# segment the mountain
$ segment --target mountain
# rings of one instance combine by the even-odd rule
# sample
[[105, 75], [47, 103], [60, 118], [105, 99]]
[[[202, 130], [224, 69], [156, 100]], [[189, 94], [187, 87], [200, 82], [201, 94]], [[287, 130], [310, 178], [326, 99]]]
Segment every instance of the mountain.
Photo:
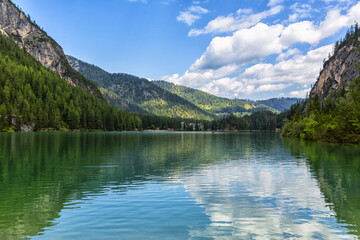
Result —
[[61, 46], [36, 24], [35, 21], [31, 21], [30, 15], [26, 16], [24, 12], [20, 11], [10, 0], [0, 0], [0, 32], [13, 40], [20, 48], [24, 48], [25, 50], [45, 67], [55, 72], [65, 79], [71, 84], [75, 86], [79, 86], [98, 98], [102, 98], [102, 96], [96, 85], [77, 72], [72, 69], [67, 61], [66, 57]]
[[255, 102], [258, 104], [262, 104], [270, 107], [282, 112], [288, 109], [294, 104], [303, 100], [304, 99], [298, 98], [270, 98], [272, 99], [264, 100], [259, 100]]
[[121, 109], [137, 113], [148, 113], [160, 116], [171, 117], [190, 118], [207, 120], [211, 120], [215, 116], [201, 109], [192, 103], [159, 87], [152, 82], [146, 79], [123, 73], [111, 74], [100, 68], [94, 65], [89, 64], [70, 56], [67, 56], [69, 62], [72, 67], [89, 79], [93, 81], [98, 85], [106, 100], [113, 105]]
[[224, 116], [228, 115], [232, 113], [238, 115], [243, 115], [259, 111], [270, 110], [268, 111], [279, 112], [276, 109], [262, 103], [248, 100], [243, 100], [222, 98], [202, 91], [180, 85], [176, 85], [172, 83], [164, 81], [153, 81], [153, 83], [162, 88], [183, 98], [194, 104], [202, 109], [211, 113], [217, 116]]
[[77, 59], [71, 56], [67, 56], [69, 62], [71, 66], [89, 79], [93, 80], [99, 86], [102, 93], [108, 102], [120, 109], [142, 114], [152, 114], [160, 116], [203, 119], [208, 120], [211, 118], [217, 118], [233, 114], [240, 116], [246, 115], [258, 111], [270, 111], [277, 113], [289, 108], [294, 103], [300, 100], [296, 98], [283, 98], [258, 101], [231, 99], [223, 98], [198, 90], [164, 81], [151, 81], [131, 75], [123, 73], [111, 74], [96, 66]]
[[15, 130], [20, 131], [75, 129], [124, 130], [131, 130], [141, 127], [141, 119], [131, 114], [116, 109], [103, 100], [96, 97], [83, 89], [70, 84], [56, 73], [46, 68], [32, 57], [27, 52], [24, 48], [21, 49], [13, 40], [0, 33], [0, 131], [11, 131]]
[[324, 62], [323, 68], [314, 86], [311, 90], [309, 98], [302, 104], [297, 104], [295, 113], [285, 124], [282, 131], [283, 136], [292, 137], [299, 137], [308, 140], [349, 143], [360, 143], [360, 67], [360, 30], [357, 24], [350, 28], [344, 39], [336, 43], [333, 53], [328, 60]]

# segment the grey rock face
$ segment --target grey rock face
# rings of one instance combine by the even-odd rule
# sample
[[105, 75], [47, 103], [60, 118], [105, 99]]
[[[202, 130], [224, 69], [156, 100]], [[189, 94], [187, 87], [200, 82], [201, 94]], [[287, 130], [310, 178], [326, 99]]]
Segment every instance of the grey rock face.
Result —
[[9, 0], [0, 0], [0, 32], [4, 34], [15, 41], [21, 48], [25, 48], [27, 52], [48, 69], [57, 73], [71, 84], [80, 86], [90, 92], [93, 93], [98, 91], [96, 87], [88, 85], [78, 78], [67, 74], [67, 71], [71, 68], [67, 61], [66, 57], [63, 50], [60, 45], [49, 36], [34, 23]]
[[360, 51], [356, 49], [360, 44], [359, 40], [354, 43], [350, 45], [346, 45], [339, 49], [324, 65], [323, 69], [320, 74], [317, 80], [310, 93], [310, 98], [314, 97], [315, 95], [319, 95], [321, 100], [325, 100], [327, 96], [333, 92], [337, 92], [341, 87], [347, 88], [352, 79], [359, 77], [359, 70], [356, 66], [360, 63]]

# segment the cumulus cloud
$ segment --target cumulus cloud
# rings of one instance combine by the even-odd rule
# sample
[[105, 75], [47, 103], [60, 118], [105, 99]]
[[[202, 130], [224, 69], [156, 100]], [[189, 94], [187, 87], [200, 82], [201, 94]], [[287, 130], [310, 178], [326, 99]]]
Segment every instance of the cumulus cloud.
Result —
[[[306, 55], [297, 54], [291, 59], [282, 61], [275, 64], [264, 63], [256, 64], [246, 69], [239, 75], [233, 78], [224, 78], [212, 81], [204, 85], [201, 90], [220, 96], [226, 97], [230, 96], [241, 97], [245, 95], [249, 95], [255, 93], [259, 93], [273, 91], [279, 91], [294, 86], [300, 86], [305, 87], [316, 80], [323, 60], [332, 48], [332, 45], [328, 45], [314, 50], [309, 51]], [[290, 93], [290, 96], [297, 97], [306, 97], [306, 90], [301, 91], [294, 91]]]
[[239, 9], [236, 14], [232, 14], [227, 16], [221, 16], [216, 18], [208, 23], [206, 27], [202, 29], [191, 29], [188, 35], [191, 36], [197, 36], [202, 34], [217, 33], [231, 32], [253, 26], [261, 21], [261, 20], [273, 15], [280, 13], [283, 8], [282, 6], [274, 6], [269, 10], [254, 14], [251, 9]]
[[223, 78], [221, 79], [215, 80], [205, 85], [201, 88], [201, 90], [212, 94], [224, 97], [234, 96], [236, 97], [244, 95], [248, 95], [254, 92], [255, 88], [255, 85], [248, 84], [237, 80], [236, 78]]
[[187, 11], [181, 11], [178, 17], [177, 16], [177, 21], [186, 23], [187, 25], [191, 26], [196, 20], [200, 19], [201, 15], [206, 14], [209, 12], [208, 10], [199, 6], [190, 6]]
[[[175, 74], [171, 76], [164, 76], [163, 80], [201, 89], [217, 95], [227, 96], [231, 95], [237, 97], [242, 94], [247, 94], [280, 90], [295, 84], [301, 86], [315, 82], [323, 61], [332, 49], [331, 45], [324, 46], [308, 52], [302, 56], [297, 48], [290, 47], [297, 43], [307, 43], [313, 48], [323, 39], [333, 35], [344, 27], [350, 26], [356, 21], [360, 21], [360, 2], [343, 14], [339, 9], [333, 9], [328, 12], [324, 20], [316, 24], [310, 21], [303, 21], [290, 24], [286, 26], [282, 24], [270, 25], [259, 23], [251, 27], [235, 31], [229, 36], [217, 37], [213, 38], [206, 50], [190, 67], [183, 75]], [[270, 55], [276, 55], [277, 64], [262, 63], [243, 69], [247, 66], [258, 61], [262, 61]], [[250, 13], [250, 10], [243, 10], [239, 11]], [[298, 96], [305, 94], [299, 91]], [[294, 8], [300, 8], [297, 4]]]
[[[313, 83], [318, 75], [324, 59], [332, 49], [334, 45], [327, 45], [311, 51], [304, 55], [298, 53], [292, 58], [288, 60], [283, 60], [275, 64], [265, 63], [256, 64], [246, 69], [236, 77], [231, 78], [227, 77], [230, 73], [234, 73], [237, 69], [236, 64], [231, 67], [223, 68], [216, 70], [204, 70], [195, 72], [187, 71], [182, 77], [177, 74], [163, 78], [164, 80], [201, 89], [206, 92], [223, 97], [241, 97], [255, 93], [274, 91], [279, 91], [295, 85], [303, 86], [305, 87], [309, 84]], [[295, 91], [290, 94], [292, 96], [305, 97], [306, 91]]]
[[316, 27], [313, 22], [305, 21], [291, 24], [286, 27], [280, 24], [270, 26], [263, 23], [259, 23], [252, 27], [234, 32], [232, 36], [220, 37], [216, 37], [213, 39], [203, 55], [191, 66], [190, 70], [201, 69], [216, 69], [229, 64], [241, 65], [250, 63], [255, 60], [274, 54], [279, 54], [292, 45], [296, 43], [301, 43], [316, 44], [321, 40], [334, 34], [342, 28], [350, 25], [355, 21], [360, 19], [360, 3], [350, 9], [347, 15], [341, 15], [340, 10], [332, 10], [327, 14], [326, 19]]
[[223, 37], [216, 37], [213, 39], [203, 55], [191, 66], [190, 70], [201, 69], [217, 69], [227, 65], [233, 64], [240, 65], [251, 62], [274, 53], [281, 53], [283, 48], [279, 40], [279, 36], [283, 30], [283, 26], [279, 25], [268, 26], [268, 25], [259, 22], [257, 25], [251, 28], [237, 31], [231, 36]]
[[175, 74], [163, 77], [162, 80], [168, 81], [177, 84], [184, 85], [196, 88], [200, 88], [201, 87], [208, 82], [217, 79], [223, 78], [233, 73], [238, 69], [238, 65], [228, 65], [217, 69], [200, 69], [190, 70], [192, 69], [187, 70], [183, 76], [178, 75], [180, 74]]
[[285, 82], [288, 83], [309, 84], [315, 81], [321, 67], [323, 63], [323, 60], [333, 48], [333, 45], [327, 45], [314, 50], [309, 51], [306, 55], [302, 55], [298, 54], [291, 59], [282, 61], [275, 64], [264, 63], [260, 63], [252, 66], [246, 69], [240, 76], [241, 79], [256, 84], [260, 84], [281, 83]]

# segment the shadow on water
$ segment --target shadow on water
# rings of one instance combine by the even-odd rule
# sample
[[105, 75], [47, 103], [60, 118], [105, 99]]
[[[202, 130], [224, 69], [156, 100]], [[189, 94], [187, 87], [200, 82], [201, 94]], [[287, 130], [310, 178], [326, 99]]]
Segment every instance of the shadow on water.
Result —
[[347, 145], [307, 142], [296, 139], [283, 139], [283, 144], [285, 149], [289, 149], [292, 155], [297, 158], [306, 158], [308, 166], [313, 176], [316, 180], [320, 189], [324, 196], [326, 202], [332, 210], [336, 213], [336, 217], [339, 223], [347, 223], [343, 225], [349, 229], [351, 233], [360, 236], [360, 146], [356, 145]]
[[35, 236], [41, 234], [45, 228], [55, 225], [54, 220], [59, 218], [61, 210], [69, 206], [71, 202], [83, 199], [95, 195], [101, 194], [105, 188], [124, 192], [133, 187], [140, 186], [150, 181], [163, 181], [179, 174], [193, 171], [204, 166], [226, 160], [237, 159], [240, 153], [243, 156], [250, 153], [253, 146], [256, 142], [263, 142], [265, 148], [277, 147], [278, 142], [273, 140], [273, 135], [268, 135], [269, 141], [260, 141], [268, 136], [246, 133], [233, 135], [229, 134], [159, 133], [155, 134], [147, 133], [78, 133], [74, 134], [66, 133], [16, 133], [14, 134], [0, 134], [0, 238], [17, 238], [25, 236]]

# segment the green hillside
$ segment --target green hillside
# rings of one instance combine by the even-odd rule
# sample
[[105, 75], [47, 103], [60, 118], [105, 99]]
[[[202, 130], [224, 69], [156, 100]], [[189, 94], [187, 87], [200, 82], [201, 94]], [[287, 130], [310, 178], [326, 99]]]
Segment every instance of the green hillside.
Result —
[[167, 117], [210, 120], [215, 117], [210, 113], [209, 113], [186, 100], [157, 86], [151, 81], [131, 75], [122, 73], [116, 74], [111, 74], [96, 66], [84, 62], [68, 55], [68, 60], [71, 66], [89, 79], [95, 82], [99, 87], [107, 101], [120, 109], [142, 114], [147, 113]]
[[80, 87], [73, 86], [64, 79], [55, 73], [45, 68], [24, 50], [19, 48], [15, 42], [4, 35], [0, 34], [0, 131], [5, 131], [20, 130], [27, 131], [47, 129], [52, 129], [56, 130], [65, 129], [88, 129], [111, 130], [131, 130], [141, 126], [141, 122], [140, 118], [126, 112], [120, 111]]
[[211, 113], [217, 116], [224, 116], [228, 115], [232, 113], [240, 116], [259, 111], [263, 111], [267, 110], [275, 112], [279, 112], [274, 108], [272, 108], [261, 103], [257, 103], [252, 101], [233, 99], [222, 98], [202, 91], [187, 87], [178, 85], [164, 81], [154, 81], [153, 83], [162, 88], [183, 98], [194, 104], [202, 109]]

